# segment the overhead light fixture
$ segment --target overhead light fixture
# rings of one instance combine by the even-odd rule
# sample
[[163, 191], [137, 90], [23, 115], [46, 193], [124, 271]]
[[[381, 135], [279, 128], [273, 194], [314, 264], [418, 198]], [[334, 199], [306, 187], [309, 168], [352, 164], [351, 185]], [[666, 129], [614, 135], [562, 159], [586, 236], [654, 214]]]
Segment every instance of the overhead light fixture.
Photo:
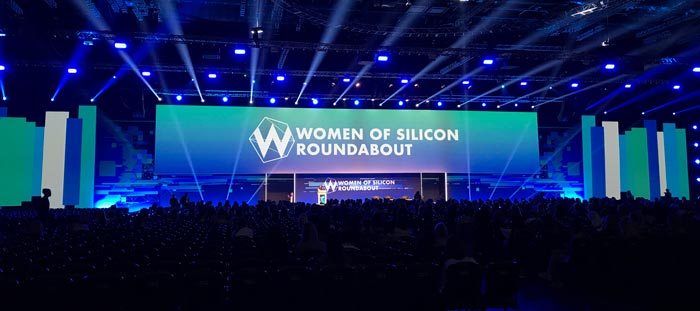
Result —
[[235, 49], [234, 52], [235, 55], [244, 55], [246, 54], [246, 50], [244, 49]]
[[115, 42], [114, 45], [115, 48], [118, 49], [125, 49], [127, 48], [127, 44], [122, 42]]
[[692, 70], [692, 72], [699, 73], [700, 73], [700, 67], [694, 67]]
[[226, 103], [228, 102], [229, 98], [225, 96], [222, 98], [222, 100], [225, 104]]
[[217, 74], [215, 73], [209, 73], [208, 76], [208, 78], [212, 79], [216, 79], [217, 78]]
[[462, 85], [469, 85], [470, 83], [470, 81], [468, 80], [463, 80], [462, 83]]
[[273, 97], [269, 99], [269, 103], [271, 104], [275, 104], [276, 103], [276, 99]]
[[251, 34], [262, 34], [263, 32], [263, 28], [261, 27], [254, 27], [252, 28], [251, 29]]
[[625, 84], [625, 86], [624, 87], [628, 89], [632, 87], [632, 85], [630, 84]]
[[401, 82], [402, 84], [406, 84], [410, 81], [407, 79], [401, 79], [400, 83]]
[[483, 62], [484, 65], [490, 65], [494, 64], [494, 60], [492, 59], [484, 59]]
[[673, 88], [674, 90], [678, 90], [682, 88], [681, 87], [680, 85], [674, 85]]
[[181, 101], [183, 97], [181, 95], [177, 95], [176, 98], [177, 101]]
[[276, 75], [276, 80], [279, 81], [285, 81], [285, 76], [283, 75], [278, 75], [277, 77]]
[[77, 69], [75, 68], [68, 68], [67, 71], [69, 74], [75, 74], [77, 73]]
[[521, 81], [520, 84], [522, 86], [527, 86], [528, 84], [528, 82], [526, 81]]
[[577, 88], [579, 87], [579, 83], [574, 82], [574, 83], [571, 84], [572, 89], [573, 88]]
[[151, 72], [147, 71], [144, 71], [140, 74], [143, 74], [141, 75], [145, 77], [149, 77], [151, 76]]
[[3, 65], [0, 65], [0, 71], [5, 71], [6, 69], [7, 68]]
[[389, 58], [388, 55], [378, 55], [377, 57], [377, 61], [383, 62], [387, 62]]
[[611, 63], [610, 64], [606, 64], [604, 68], [607, 70], [611, 70], [615, 69], [616, 65]]
[[347, 83], [351, 82], [351, 79], [350, 78], [344, 78], [341, 80], [345, 83]]

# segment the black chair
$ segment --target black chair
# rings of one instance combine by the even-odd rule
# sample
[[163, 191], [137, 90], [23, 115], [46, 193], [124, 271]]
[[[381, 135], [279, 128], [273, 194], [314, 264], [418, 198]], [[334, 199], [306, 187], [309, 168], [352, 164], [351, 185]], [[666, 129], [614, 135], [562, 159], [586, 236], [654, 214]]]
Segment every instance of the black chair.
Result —
[[319, 302], [324, 310], [354, 310], [357, 303], [355, 297], [357, 297], [356, 293], [357, 279], [356, 271], [350, 267], [339, 265], [323, 267], [320, 272], [320, 282], [322, 285], [321, 297]]
[[397, 301], [398, 305], [398, 309], [427, 310], [435, 310], [436, 306], [437, 290], [439, 282], [439, 266], [432, 263], [415, 263], [406, 265], [400, 278], [400, 286], [403, 297]]
[[271, 293], [268, 292], [269, 278], [267, 271], [260, 268], [242, 268], [233, 272], [230, 277], [230, 289], [231, 297], [230, 299], [233, 310], [265, 310], [269, 308], [270, 298]]
[[445, 284], [442, 293], [442, 299], [443, 309], [451, 310], [458, 309], [477, 309], [481, 307], [481, 293], [482, 277], [481, 270], [478, 264], [467, 262], [463, 262], [450, 265], [447, 269], [445, 276]]
[[499, 262], [490, 264], [487, 268], [485, 274], [485, 289], [483, 305], [488, 308], [504, 308], [504, 310], [510, 308], [518, 310], [518, 302], [517, 298], [518, 290], [518, 274], [519, 272], [517, 263], [513, 262]]
[[395, 308], [398, 300], [402, 297], [398, 280], [397, 268], [389, 264], [376, 264], [365, 267], [359, 272], [358, 297], [360, 297], [360, 309], [365, 310], [387, 310]]
[[320, 310], [320, 305], [317, 300], [314, 300], [321, 288], [318, 283], [312, 270], [304, 266], [285, 266], [280, 268], [273, 274], [272, 278], [277, 298], [272, 302], [272, 307], [277, 310], [283, 309], [300, 310]]

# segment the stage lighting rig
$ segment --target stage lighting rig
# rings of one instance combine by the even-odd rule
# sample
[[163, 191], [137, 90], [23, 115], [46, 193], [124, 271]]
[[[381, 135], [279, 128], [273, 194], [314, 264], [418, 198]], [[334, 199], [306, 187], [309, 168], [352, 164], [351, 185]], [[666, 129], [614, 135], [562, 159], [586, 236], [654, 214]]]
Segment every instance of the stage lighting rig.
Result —
[[261, 27], [252, 27], [250, 31], [252, 40], [253, 40], [257, 48], [258, 47], [259, 49], [260, 45], [260, 41], [262, 38], [263, 28]]

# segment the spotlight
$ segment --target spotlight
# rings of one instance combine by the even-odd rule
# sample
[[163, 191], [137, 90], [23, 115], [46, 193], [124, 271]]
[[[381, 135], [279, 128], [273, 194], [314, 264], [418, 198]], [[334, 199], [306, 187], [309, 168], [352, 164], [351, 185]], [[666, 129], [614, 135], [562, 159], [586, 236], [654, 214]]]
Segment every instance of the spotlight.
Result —
[[482, 103], [481, 105], [482, 107], [486, 107], [487, 106], [486, 103]]
[[378, 55], [377, 57], [377, 61], [382, 62], [387, 62], [389, 58], [388, 55]]
[[615, 69], [616, 65], [611, 63], [609, 64], [607, 64], [603, 67], [607, 70], [611, 70]]
[[694, 130], [698, 130], [698, 126], [697, 125], [693, 125], [692, 128]]
[[208, 76], [209, 79], [215, 79], [217, 78], [217, 74], [213, 73], [209, 73]]
[[501, 89], [504, 89], [505, 87], [505, 85], [501, 85]]
[[573, 88], [578, 88], [579, 87], [579, 83], [572, 83], [571, 86]]
[[442, 107], [443, 105], [444, 104], [440, 101], [438, 101], [437, 104], [438, 107]]
[[531, 105], [531, 109], [535, 109], [535, 105]]
[[6, 68], [4, 65], [0, 65], [0, 71], [4, 71]]
[[205, 99], [203, 98], [201, 98], [201, 103], [205, 103]]
[[643, 115], [644, 115], [647, 113], [645, 112], [640, 113]]
[[606, 111], [604, 111], [604, 115], [607, 115], [608, 112]]
[[177, 101], [181, 101], [182, 100], [182, 96], [181, 95], [177, 95], [176, 98]]
[[672, 112], [672, 115], [675, 116], [676, 114], [676, 112]]
[[528, 82], [526, 81], [521, 81], [520, 84], [522, 86], [527, 86], [528, 84]]
[[492, 59], [484, 59], [483, 62], [484, 65], [492, 65], [494, 62], [494, 60]]
[[141, 75], [145, 77], [149, 77], [151, 76], [151, 72], [147, 71], [144, 71], [140, 74], [143, 74]]
[[5, 37], [6, 35], [6, 33], [0, 33], [0, 37]]
[[400, 100], [398, 103], [399, 106], [403, 106], [404, 105], [404, 101]]
[[341, 80], [345, 83], [347, 83], [351, 82], [351, 79], [350, 78], [344, 78]]
[[679, 85], [674, 85], [673, 88], [674, 90], [678, 90], [682, 87]]
[[354, 100], [354, 104], [355, 106], [359, 106], [360, 103], [359, 100]]
[[361, 87], [361, 83], [359, 82], [358, 81], [355, 85], [355, 88], [360, 88]]
[[244, 55], [246, 54], [246, 50], [244, 49], [235, 49], [234, 52], [235, 55]]
[[274, 98], [270, 98], [269, 101], [270, 104], [274, 104], [276, 103], [276, 99], [273, 97]]
[[699, 73], [700, 73], [700, 67], [694, 67], [692, 70], [692, 72]]
[[229, 97], [224, 96], [222, 99], [223, 102], [226, 103], [227, 103], [229, 99], [227, 98]]
[[700, 182], [700, 177], [697, 177], [696, 180], [699, 184]]
[[406, 84], [410, 81], [407, 79], [402, 79], [399, 81], [403, 84]]
[[317, 105], [319, 103], [318, 99], [314, 98], [312, 98], [312, 103], [313, 105]]
[[54, 100], [56, 99], [52, 97], [50, 100], [52, 102], [56, 101]]
[[93, 99], [92, 97], [90, 100], [91, 103], [95, 101], [94, 97]]
[[127, 44], [122, 42], [115, 42], [114, 45], [115, 48], [118, 49], [125, 49], [127, 48]]
[[462, 83], [462, 85], [469, 85], [470, 83], [470, 81], [468, 80], [463, 80]]
[[252, 28], [251, 29], [251, 34], [262, 34], [263, 32], [263, 28], [261, 27], [254, 27]]
[[157, 100], [160, 102], [162, 102], [163, 98], [162, 100], [162, 97], [157, 97]]
[[75, 74], [77, 73], [77, 69], [75, 68], [68, 68], [67, 71], [69, 74]]
[[697, 159], [697, 157], [694, 161], [694, 162], [696, 165], [700, 165], [700, 159]]
[[517, 102], [515, 105], [514, 103], [514, 107], [518, 107], [518, 106]]
[[4, 101], [8, 100], [7, 99], [6, 95], [5, 97], [4, 95], [2, 99], [4, 100], [2, 101]]
[[696, 148], [700, 147], [700, 144], [697, 142], [696, 142], [692, 145]]
[[285, 76], [281, 75], [278, 75], [276, 78], [277, 81], [285, 81]]
[[114, 75], [113, 77], [112, 75], [112, 79], [116, 79], [116, 75]]
[[630, 84], [625, 84], [625, 86], [624, 87], [628, 89], [632, 87], [632, 85]]

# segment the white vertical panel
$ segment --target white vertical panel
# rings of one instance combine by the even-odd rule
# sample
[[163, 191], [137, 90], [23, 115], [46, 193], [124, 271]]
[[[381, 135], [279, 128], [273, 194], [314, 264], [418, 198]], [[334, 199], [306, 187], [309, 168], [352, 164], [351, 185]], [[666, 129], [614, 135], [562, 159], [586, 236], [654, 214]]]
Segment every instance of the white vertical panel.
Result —
[[660, 183], [660, 192], [662, 196], [667, 188], [666, 171], [665, 149], [663, 132], [657, 132], [658, 150], [659, 167]]
[[47, 188], [51, 189], [52, 195], [50, 199], [51, 208], [63, 208], [63, 202], [65, 163], [65, 157], [67, 126], [68, 112], [46, 112], [43, 148], [42, 175], [42, 189]]
[[605, 169], [606, 193], [606, 197], [611, 197], [620, 198], [621, 188], [621, 184], [620, 151], [618, 122], [613, 122], [607, 121], [602, 123], [604, 130]]

